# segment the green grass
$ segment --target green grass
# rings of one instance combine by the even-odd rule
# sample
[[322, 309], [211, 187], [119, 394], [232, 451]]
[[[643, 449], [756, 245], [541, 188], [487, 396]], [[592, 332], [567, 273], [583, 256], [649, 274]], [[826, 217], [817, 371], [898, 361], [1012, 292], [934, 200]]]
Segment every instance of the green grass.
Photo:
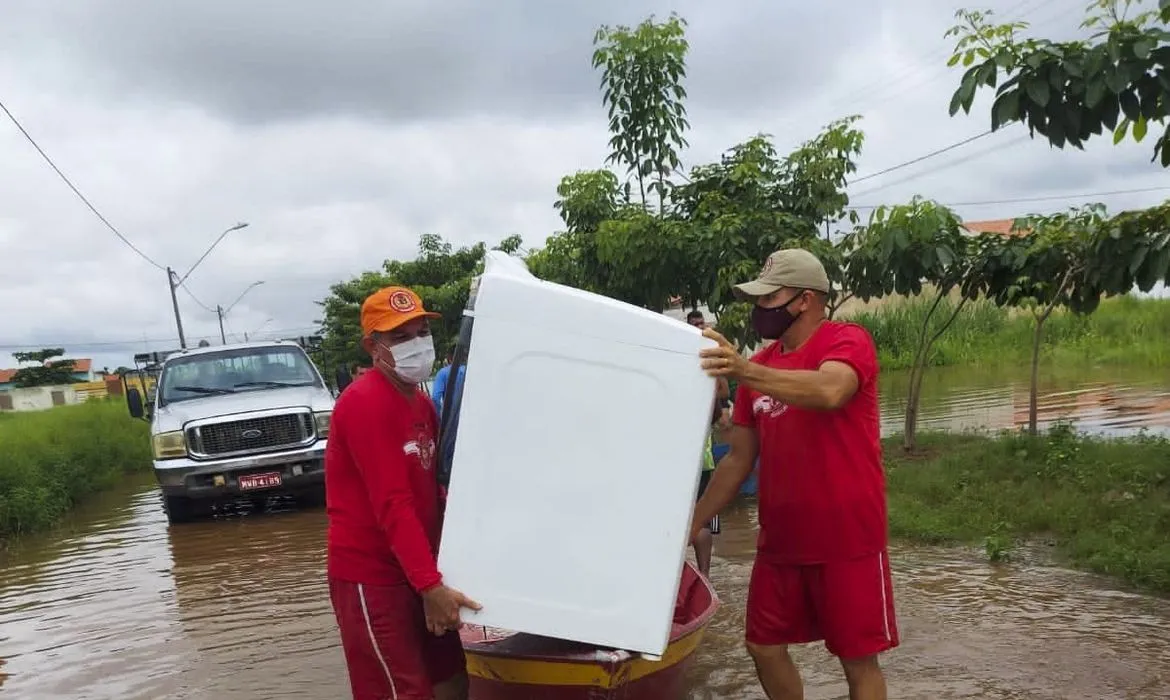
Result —
[[15, 535], [44, 529], [52, 525], [73, 506], [87, 497], [114, 484], [125, 473], [149, 469], [151, 457], [148, 425], [130, 418], [121, 400], [95, 400], [80, 405], [59, 407], [47, 411], [0, 414], [0, 544]]
[[[1103, 301], [1095, 313], [1081, 316], [1059, 310], [1046, 322], [1041, 357], [1042, 363], [1066, 366], [1092, 364], [1170, 367], [1170, 299], [1141, 299], [1127, 295]], [[1031, 313], [1002, 309], [987, 301], [968, 303], [953, 324], [937, 341], [929, 358], [929, 365], [1028, 366], [1034, 325]], [[920, 299], [891, 303], [874, 310], [851, 314], [848, 319], [866, 327], [874, 337], [883, 369], [906, 369], [911, 366], [917, 345], [917, 334], [932, 300]], [[934, 326], [940, 324], [954, 307], [951, 301], [944, 301], [935, 313]]]
[[894, 437], [885, 443], [891, 536], [929, 543], [981, 543], [992, 560], [1010, 558], [1013, 548], [1024, 538], [1051, 538], [1060, 552], [1073, 566], [1117, 577], [1131, 584], [1164, 594], [1170, 593], [1170, 440], [1147, 438], [1101, 440], [1079, 436], [1066, 426], [1058, 426], [1046, 435], [1035, 437], [1012, 433], [995, 437], [937, 434], [921, 434], [917, 454], [905, 456]]

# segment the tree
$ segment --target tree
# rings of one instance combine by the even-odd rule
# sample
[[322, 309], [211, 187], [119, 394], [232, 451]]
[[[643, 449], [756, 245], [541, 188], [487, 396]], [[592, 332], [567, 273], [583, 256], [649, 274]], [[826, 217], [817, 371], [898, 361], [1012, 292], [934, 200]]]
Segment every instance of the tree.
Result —
[[[368, 271], [348, 281], [333, 285], [328, 296], [318, 303], [323, 309], [322, 329], [324, 362], [330, 366], [349, 366], [366, 358], [360, 347], [360, 306], [366, 297], [381, 288], [394, 285], [407, 286], [419, 294], [428, 310], [441, 314], [442, 318], [432, 321], [431, 325], [438, 355], [443, 358], [453, 346], [468, 298], [471, 279], [481, 272], [487, 245], [481, 242], [472, 246], [455, 249], [439, 235], [425, 234], [419, 238], [418, 257], [409, 261], [386, 260], [381, 271]], [[514, 235], [504, 239], [496, 248], [512, 255], [520, 248], [521, 237]]]
[[603, 102], [608, 108], [611, 153], [606, 163], [622, 162], [637, 179], [642, 207], [647, 207], [646, 186], [658, 193], [660, 212], [664, 209], [667, 192], [667, 175], [682, 167], [677, 150], [688, 145], [683, 133], [689, 126], [683, 101], [687, 94], [681, 82], [686, 72], [685, 58], [689, 46], [685, 36], [685, 21], [673, 13], [664, 23], [656, 23], [652, 16], [632, 29], [626, 26], [600, 26], [594, 37], [593, 67], [602, 69]]
[[549, 237], [544, 248], [532, 251], [527, 258], [527, 265], [534, 274], [543, 279], [615, 297], [609, 278], [611, 270], [600, 262], [597, 235], [603, 223], [614, 218], [625, 205], [621, 200], [618, 179], [611, 171], [601, 170], [583, 171], [563, 177], [557, 188], [558, 198], [553, 205], [566, 225], [566, 230]]
[[1095, 243], [1094, 262], [1109, 262], [1109, 265], [1095, 265], [1089, 269], [1088, 282], [1109, 294], [1125, 293], [1135, 288], [1147, 293], [1159, 282], [1170, 283], [1170, 201], [1148, 209], [1124, 212], [1111, 219], [1102, 229]]
[[[960, 220], [950, 209], [916, 196], [909, 204], [875, 209], [867, 225], [859, 227], [848, 236], [849, 260], [848, 271], [851, 286], [858, 298], [863, 300], [895, 294], [906, 296], [922, 294], [925, 283], [931, 286], [932, 301], [918, 333], [905, 414], [903, 448], [909, 452], [916, 447], [916, 428], [922, 381], [934, 344], [951, 325], [980, 285], [973, 277], [968, 254], [973, 242], [963, 231]], [[960, 301], [947, 311], [939, 312], [943, 301], [957, 290], [961, 295]]]
[[1096, 310], [1102, 297], [1128, 293], [1135, 287], [1147, 292], [1170, 274], [1170, 204], [1108, 218], [1103, 204], [1092, 204], [1049, 216], [1033, 215], [1016, 220], [1013, 226], [1017, 234], [983, 246], [972, 264], [972, 275], [996, 304], [1028, 308], [1034, 320], [1030, 378], [1028, 431], [1035, 435], [1038, 431], [1038, 396], [1039, 356], [1043, 341], [1044, 325], [1056, 309], [1063, 307], [1076, 314], [1089, 314]]
[[[675, 15], [661, 25], [649, 18], [635, 29], [602, 27], [595, 38], [594, 65], [603, 67], [603, 100], [609, 108], [612, 152], [607, 162], [623, 162], [639, 179], [642, 204], [630, 204], [628, 184], [624, 192], [617, 176], [607, 170], [577, 172], [561, 180], [555, 206], [567, 226], [527, 257], [529, 267], [538, 277], [589, 290], [660, 312], [676, 296], [686, 305], [706, 304], [716, 315], [718, 328], [743, 348], [756, 340], [748, 324], [748, 306], [734, 301], [732, 286], [756, 275], [767, 255], [782, 247], [803, 246], [820, 255], [834, 281], [833, 310], [848, 298], [844, 258], [832, 244], [820, 238], [820, 226], [845, 216], [848, 199], [844, 189], [865, 140], [853, 116], [834, 122], [782, 159], [768, 135], [760, 134], [728, 150], [718, 162], [695, 167], [676, 184], [668, 177], [680, 167], [676, 149], [685, 145], [685, 90], [678, 84], [685, 71], [684, 22]], [[650, 177], [660, 199], [657, 211], [650, 211], [645, 202], [643, 180]]]
[[[975, 96], [982, 87], [998, 87], [991, 111], [991, 130], [1018, 121], [1024, 122], [1033, 136], [1038, 132], [1058, 149], [1070, 145], [1082, 150], [1084, 143], [1110, 129], [1117, 144], [1130, 132], [1137, 143], [1143, 140], [1151, 124], [1165, 124], [1170, 109], [1170, 34], [1162, 25], [1170, 21], [1170, 0], [1159, 0], [1160, 12], [1146, 11], [1130, 13], [1141, 0], [1095, 0], [1087, 7], [1089, 15], [1081, 26], [1100, 30], [1089, 40], [1055, 41], [1017, 36], [1029, 25], [1020, 21], [998, 25], [989, 22], [993, 12], [961, 10], [956, 15], [963, 21], [946, 32], [946, 36], [960, 36], [948, 65], [962, 64], [967, 68], [950, 102], [950, 114], [969, 113]], [[1170, 166], [1170, 123], [1154, 145], [1153, 159], [1159, 158], [1163, 167]]]
[[990, 297], [999, 305], [1011, 305], [1029, 309], [1034, 322], [1030, 371], [1028, 431], [1034, 435], [1038, 433], [1038, 397], [1039, 361], [1045, 323], [1057, 308], [1063, 307], [1079, 313], [1088, 313], [1096, 308], [1103, 290], [1089, 279], [1094, 266], [1110, 266], [1114, 261], [1096, 259], [1096, 243], [1105, 218], [1104, 205], [1090, 205], [1070, 212], [1044, 216], [1034, 215], [1017, 219], [1013, 225], [1014, 235], [999, 239], [995, 245], [986, 245], [972, 265], [976, 277], [983, 280]]
[[737, 305], [731, 287], [755, 276], [766, 256], [783, 247], [803, 247], [821, 258], [834, 285], [829, 301], [833, 312], [851, 296], [845, 275], [846, 261], [841, 248], [820, 237], [820, 225], [845, 217], [847, 176], [856, 171], [856, 161], [864, 140], [863, 133], [854, 127], [855, 116], [829, 123], [820, 133], [783, 158], [779, 158], [769, 136], [761, 134], [731, 148], [718, 162], [692, 168], [688, 181], [673, 190], [674, 213], [693, 224], [693, 242], [686, 256], [691, 269], [690, 286], [677, 292], [686, 301], [704, 301], [719, 317], [720, 330], [742, 348], [758, 341], [750, 328], [747, 305], [728, 315]]
[[46, 348], [38, 351], [20, 352], [13, 353], [14, 359], [21, 364], [30, 364], [33, 366], [21, 367], [15, 372], [12, 378], [13, 385], [20, 388], [47, 386], [78, 383], [78, 381], [73, 375], [75, 363], [70, 359], [52, 360], [64, 354], [64, 348]]

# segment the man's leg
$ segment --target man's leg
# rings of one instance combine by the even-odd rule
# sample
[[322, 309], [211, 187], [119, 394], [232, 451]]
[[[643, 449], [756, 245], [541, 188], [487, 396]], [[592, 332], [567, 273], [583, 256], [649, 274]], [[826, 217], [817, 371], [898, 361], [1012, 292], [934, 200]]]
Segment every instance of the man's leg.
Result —
[[851, 659], [840, 659], [850, 689], [849, 694], [850, 700], [887, 700], [887, 690], [884, 676], [876, 655]]
[[887, 688], [877, 655], [897, 646], [899, 642], [894, 605], [892, 582], [887, 552], [882, 552], [848, 561], [827, 563], [820, 568], [820, 577], [811, 587], [821, 620], [827, 649], [840, 659], [850, 690], [850, 700], [887, 700]]
[[746, 635], [747, 648], [755, 664], [758, 677], [769, 700], [803, 700], [803, 686], [799, 673], [788, 652], [788, 645], [815, 641], [821, 638], [816, 622], [807, 604], [802, 567], [770, 564], [757, 557], [749, 585], [747, 608]]
[[760, 645], [748, 642], [747, 648], [753, 660], [761, 684], [769, 700], [803, 700], [804, 695], [801, 676], [788, 651], [787, 645]]
[[407, 586], [375, 586], [330, 580], [330, 594], [341, 636], [352, 693], [354, 700], [383, 700], [390, 697], [399, 700], [433, 700], [433, 690], [422, 652], [426, 632], [421, 606], [416, 594]]
[[[693, 544], [696, 558], [697, 567], [704, 577], [709, 577], [711, 560], [713, 549], [713, 534], [717, 531], [718, 515], [711, 522], [706, 524], [699, 532]], [[701, 499], [710, 481], [714, 470], [703, 470], [700, 475], [699, 486], [696, 500]]]
[[712, 533], [708, 527], [704, 527], [699, 532], [694, 541], [694, 550], [698, 569], [705, 577], [709, 577], [713, 543]]

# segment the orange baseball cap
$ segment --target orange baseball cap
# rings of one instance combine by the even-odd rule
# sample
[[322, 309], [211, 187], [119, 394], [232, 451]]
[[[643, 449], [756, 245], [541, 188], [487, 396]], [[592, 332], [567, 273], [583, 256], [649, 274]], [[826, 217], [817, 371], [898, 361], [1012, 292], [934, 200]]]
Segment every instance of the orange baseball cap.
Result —
[[368, 337], [371, 333], [391, 331], [405, 323], [418, 318], [441, 318], [440, 314], [426, 311], [419, 296], [407, 287], [392, 286], [381, 289], [367, 297], [361, 306], [360, 321], [363, 335]]

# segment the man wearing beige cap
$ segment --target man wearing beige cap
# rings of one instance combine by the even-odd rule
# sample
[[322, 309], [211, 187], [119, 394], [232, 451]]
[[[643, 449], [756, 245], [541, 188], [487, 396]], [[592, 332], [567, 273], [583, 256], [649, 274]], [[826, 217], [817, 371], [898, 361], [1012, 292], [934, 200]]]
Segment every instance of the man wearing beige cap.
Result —
[[759, 456], [759, 538], [747, 601], [746, 642], [767, 695], [774, 700], [803, 698], [802, 680], [788, 653], [788, 645], [824, 640], [827, 649], [841, 660], [852, 700], [884, 700], [887, 691], [877, 655], [899, 645], [887, 548], [888, 534], [884, 472], [881, 461], [876, 349], [868, 331], [857, 325], [826, 320], [829, 282], [821, 262], [807, 250], [783, 249], [769, 256], [758, 279], [734, 287], [737, 297], [754, 302], [751, 323], [762, 339], [774, 341], [748, 361], [718, 332], [703, 331], [719, 345], [701, 352], [702, 366], [711, 376], [737, 379], [738, 385], [728, 454], [721, 461], [692, 518], [700, 527], [732, 500]]

